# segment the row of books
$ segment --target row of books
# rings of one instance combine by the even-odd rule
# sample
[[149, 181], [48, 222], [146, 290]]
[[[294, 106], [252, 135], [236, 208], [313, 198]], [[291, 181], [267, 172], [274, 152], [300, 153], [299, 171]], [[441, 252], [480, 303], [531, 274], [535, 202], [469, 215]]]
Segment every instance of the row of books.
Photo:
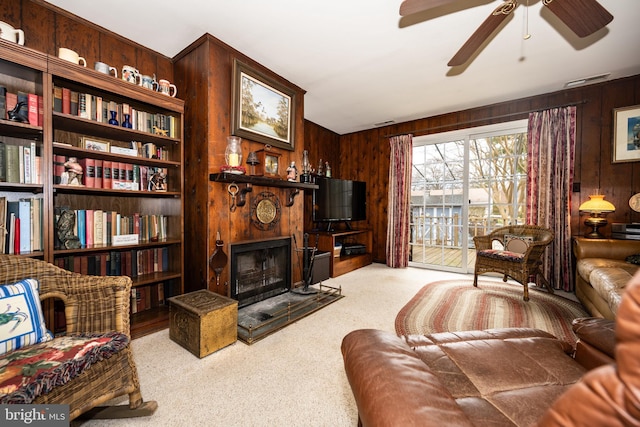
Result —
[[0, 182], [18, 183], [27, 184], [42, 184], [41, 169], [41, 156], [37, 155], [36, 145], [34, 141], [24, 144], [4, 142], [0, 142]]
[[114, 211], [108, 211], [89, 209], [71, 209], [64, 207], [56, 207], [55, 215], [56, 230], [54, 248], [59, 249], [63, 248], [63, 243], [59, 238], [59, 219], [63, 210], [71, 211], [74, 216], [74, 221], [72, 233], [78, 238], [81, 247], [88, 248], [100, 246], [111, 246], [118, 243], [113, 236], [128, 236], [137, 235], [137, 240], [132, 243], [163, 241], [167, 240], [167, 229], [168, 217], [164, 215], [142, 215], [138, 213], [131, 215], [124, 215]]
[[138, 110], [126, 103], [118, 103], [99, 96], [75, 91], [64, 87], [54, 86], [53, 93], [53, 111], [88, 119], [103, 123], [109, 123], [122, 127], [126, 120], [127, 126], [135, 130], [177, 138], [179, 134], [178, 120], [175, 116]]
[[21, 107], [17, 112], [21, 122], [27, 122], [32, 125], [37, 126], [43, 126], [43, 116], [44, 112], [42, 95], [20, 91], [13, 92], [9, 91], [0, 90], [0, 119], [9, 119], [9, 112], [13, 111], [17, 104], [21, 102], [23, 103]]
[[43, 198], [27, 198], [14, 201], [9, 201], [4, 197], [0, 197], [0, 232], [3, 234], [0, 237], [0, 253], [11, 254], [29, 253], [43, 250]]
[[134, 287], [131, 291], [131, 303], [130, 305], [132, 313], [142, 312], [155, 306], [159, 306], [166, 305], [166, 298], [170, 297], [170, 289], [165, 289], [165, 283], [158, 283], [157, 286]]
[[[96, 188], [141, 191], [154, 191], [163, 192], [167, 191], [167, 168], [152, 167], [122, 162], [85, 158], [78, 161], [82, 167], [83, 171], [81, 182], [85, 187]], [[70, 158], [63, 155], [54, 155], [54, 184], [68, 184], [68, 178], [65, 179], [66, 168], [65, 164]]]
[[127, 276], [134, 278], [147, 274], [169, 271], [169, 247], [159, 247], [161, 248], [137, 249], [117, 251], [108, 251], [83, 255], [74, 255], [55, 257], [55, 264], [60, 267], [70, 271], [86, 275], [105, 276]]

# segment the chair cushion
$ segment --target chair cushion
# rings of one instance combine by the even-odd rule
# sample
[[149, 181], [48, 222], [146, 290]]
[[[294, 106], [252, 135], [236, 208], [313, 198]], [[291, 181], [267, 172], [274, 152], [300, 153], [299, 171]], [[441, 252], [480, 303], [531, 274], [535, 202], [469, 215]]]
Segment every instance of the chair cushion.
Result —
[[504, 242], [505, 250], [517, 253], [525, 253], [528, 248], [530, 243], [532, 243], [534, 239], [533, 236], [514, 235], [510, 234], [504, 234]]
[[478, 256], [490, 258], [507, 261], [516, 262], [522, 262], [524, 258], [524, 254], [522, 253], [512, 252], [507, 250], [491, 249], [486, 249], [478, 252], [477, 255]]
[[52, 339], [51, 335], [46, 328], [39, 298], [39, 282], [35, 279], [25, 279], [15, 283], [0, 285], [0, 354]]
[[50, 341], [19, 349], [4, 355], [0, 358], [0, 404], [28, 404], [41, 395], [48, 393], [57, 386], [63, 385], [81, 374], [95, 364], [126, 348], [130, 340], [125, 334], [112, 332], [107, 334], [93, 335], [81, 335], [56, 338]]

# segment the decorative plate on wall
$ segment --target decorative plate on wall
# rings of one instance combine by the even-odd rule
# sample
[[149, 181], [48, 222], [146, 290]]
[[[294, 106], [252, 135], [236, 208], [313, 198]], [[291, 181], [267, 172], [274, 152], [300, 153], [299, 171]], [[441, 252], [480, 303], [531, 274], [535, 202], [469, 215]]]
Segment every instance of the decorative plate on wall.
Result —
[[257, 228], [266, 231], [274, 228], [279, 221], [281, 213], [281, 209], [279, 200], [272, 192], [262, 192], [256, 196], [252, 204], [251, 215], [251, 221]]
[[637, 212], [640, 212], [640, 193], [638, 193], [634, 195], [629, 199], [629, 205], [631, 209]]

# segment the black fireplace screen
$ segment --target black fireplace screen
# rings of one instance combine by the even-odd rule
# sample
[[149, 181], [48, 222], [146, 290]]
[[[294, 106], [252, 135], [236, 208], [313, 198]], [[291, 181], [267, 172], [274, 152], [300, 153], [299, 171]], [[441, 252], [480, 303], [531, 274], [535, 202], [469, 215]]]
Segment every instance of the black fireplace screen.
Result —
[[238, 306], [242, 307], [287, 292], [291, 289], [291, 238], [286, 238], [247, 242], [241, 242], [231, 245], [231, 297], [238, 300]]

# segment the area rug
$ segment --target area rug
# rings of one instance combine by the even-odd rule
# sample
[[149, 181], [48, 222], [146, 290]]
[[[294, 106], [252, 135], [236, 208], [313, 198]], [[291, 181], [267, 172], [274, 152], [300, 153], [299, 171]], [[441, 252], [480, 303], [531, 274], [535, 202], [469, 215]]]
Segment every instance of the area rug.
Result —
[[436, 282], [426, 285], [402, 308], [396, 318], [395, 327], [397, 335], [424, 334], [449, 331], [477, 330], [507, 327], [524, 327], [544, 330], [574, 345], [577, 339], [572, 330], [571, 323], [574, 318], [590, 316], [579, 303], [542, 291], [530, 286], [530, 298], [528, 302], [523, 301], [523, 290], [521, 285], [488, 281], [478, 281], [478, 288], [474, 287], [471, 280], [450, 280]]

